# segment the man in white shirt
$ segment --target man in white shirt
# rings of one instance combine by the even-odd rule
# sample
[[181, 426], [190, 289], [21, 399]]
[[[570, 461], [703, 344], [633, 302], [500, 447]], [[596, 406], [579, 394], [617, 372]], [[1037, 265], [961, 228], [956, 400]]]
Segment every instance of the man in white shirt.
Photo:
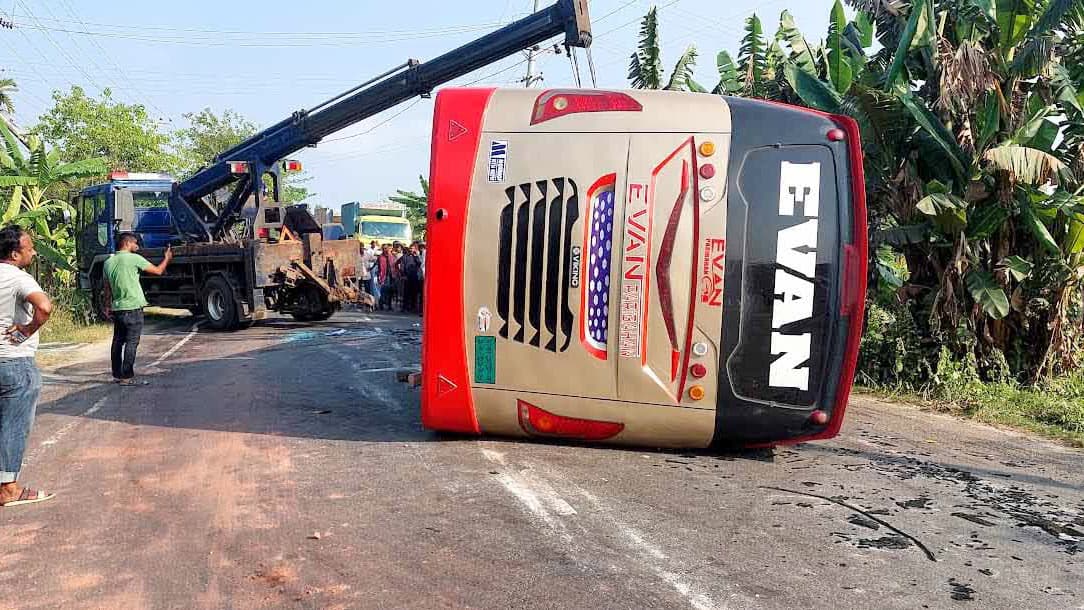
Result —
[[37, 332], [48, 320], [53, 308], [51, 301], [31, 275], [23, 270], [31, 264], [36, 254], [31, 236], [18, 226], [11, 226], [0, 230], [0, 328], [4, 329], [0, 342], [0, 506], [8, 507], [39, 502], [52, 498], [53, 494], [21, 486], [17, 481], [42, 385], [41, 376], [34, 362], [39, 339]]

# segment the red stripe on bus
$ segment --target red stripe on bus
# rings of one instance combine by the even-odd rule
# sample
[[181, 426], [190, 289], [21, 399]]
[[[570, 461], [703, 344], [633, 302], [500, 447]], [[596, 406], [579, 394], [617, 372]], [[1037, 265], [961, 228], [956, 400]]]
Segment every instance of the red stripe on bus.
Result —
[[422, 358], [423, 368], [422, 404], [422, 422], [426, 428], [467, 433], [480, 433], [471, 392], [471, 380], [466, 351], [467, 340], [464, 283], [464, 268], [466, 227], [475, 162], [479, 153], [484, 113], [495, 88], [481, 89], [450, 89], [438, 93], [435, 111], [430, 173], [432, 198], [429, 204], [427, 272], [425, 287]]
[[[657, 179], [663, 168], [679, 154], [685, 146], [692, 146], [695, 139], [691, 136], [680, 145], [663, 160], [652, 172], [647, 201], [648, 205], [648, 225], [645, 269], [651, 270], [652, 239], [654, 215], [654, 209]], [[643, 301], [641, 349], [642, 349], [641, 366], [647, 366], [648, 340], [648, 319], [650, 315], [650, 271], [644, 276], [644, 292]]]
[[[681, 384], [679, 388], [679, 401], [684, 399], [687, 385], [693, 339], [693, 333], [695, 326], [695, 315], [697, 308], [698, 269], [700, 210], [700, 198], [699, 173], [694, 170], [692, 178], [693, 214], [693, 230], [690, 281], [689, 309], [683, 358], [681, 378]], [[690, 139], [693, 168], [698, 165], [698, 156], [696, 142]]]

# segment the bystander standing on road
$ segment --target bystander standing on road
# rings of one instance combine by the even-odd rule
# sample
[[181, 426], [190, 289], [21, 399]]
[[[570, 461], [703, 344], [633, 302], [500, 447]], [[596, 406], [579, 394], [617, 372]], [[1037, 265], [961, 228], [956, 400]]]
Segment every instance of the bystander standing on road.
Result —
[[378, 258], [378, 276], [381, 294], [379, 304], [381, 310], [392, 310], [395, 299], [395, 258], [391, 250], [391, 246], [385, 245], [382, 252]]
[[369, 256], [369, 268], [371, 293], [377, 303], [379, 308], [382, 296], [382, 291], [379, 268], [379, 258], [381, 251], [375, 239], [366, 251]]
[[403, 286], [402, 311], [407, 312], [418, 312], [418, 299], [421, 282], [421, 261], [418, 253], [417, 244], [412, 244], [410, 248], [397, 262], [398, 267]]
[[363, 247], [361, 255], [361, 267], [360, 276], [362, 284], [362, 289], [367, 293], [374, 296], [371, 267], [373, 262], [373, 255], [369, 249]]
[[420, 262], [420, 280], [418, 300], [418, 311], [420, 315], [424, 310], [424, 292], [426, 261], [426, 245], [422, 242], [417, 242]]
[[134, 385], [134, 365], [144, 323], [144, 308], [148, 304], [140, 283], [140, 271], [161, 277], [173, 258], [172, 248], [167, 247], [163, 260], [159, 265], [154, 265], [137, 253], [139, 249], [138, 238], [134, 233], [122, 233], [117, 238], [117, 252], [108, 258], [104, 266], [106, 315], [112, 318], [114, 326], [111, 354], [112, 374], [115, 380], [122, 385]]
[[42, 379], [34, 361], [39, 340], [37, 332], [48, 320], [53, 308], [51, 301], [32, 276], [25, 271], [36, 254], [31, 236], [16, 225], [0, 230], [0, 324], [6, 329], [0, 343], [0, 506], [8, 507], [39, 502], [52, 498], [53, 494], [22, 486], [17, 482], [42, 385]]
[[393, 301], [393, 310], [396, 304], [400, 312], [404, 311], [405, 307], [404, 297], [405, 295], [405, 279], [401, 271], [399, 264], [400, 259], [404, 256], [404, 248], [401, 242], [395, 241], [392, 248], [393, 260], [393, 275], [395, 286], [395, 298]]

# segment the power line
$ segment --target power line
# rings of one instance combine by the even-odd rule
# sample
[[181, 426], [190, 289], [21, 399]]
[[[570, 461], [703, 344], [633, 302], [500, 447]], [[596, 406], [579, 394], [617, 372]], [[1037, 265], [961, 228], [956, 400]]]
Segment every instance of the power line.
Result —
[[422, 101], [422, 98], [417, 98], [403, 109], [379, 123], [363, 131], [347, 136], [322, 140], [321, 143], [329, 143], [347, 140], [368, 134], [389, 123], [393, 120], [404, 114]]
[[[131, 83], [131, 78], [127, 78], [125, 72], [101, 46], [96, 39], [92, 38], [90, 40], [93, 46], [99, 51], [101, 55], [117, 72], [121, 77]], [[154, 108], [161, 114], [163, 118], [172, 123], [172, 120], [164, 110], [156, 105], [148, 94], [132, 83], [133, 88], [136, 92], [145, 97], [149, 105]], [[85, 26], [86, 25], [78, 15], [68, 0], [61, 0], [69, 14]], [[50, 14], [53, 14], [50, 9]]]
[[[247, 42], [243, 39], [223, 40], [219, 37], [206, 39], [157, 37], [135, 34], [128, 34], [112, 32], [98, 32], [76, 29], [47, 27], [40, 24], [26, 27], [46, 32], [75, 34], [92, 37], [119, 39], [158, 44], [167, 44], [183, 46], [246, 48], [293, 48], [318, 46], [323, 47], [353, 47], [360, 43], [375, 44], [383, 44], [442, 37], [487, 29], [492, 27], [477, 27], [461, 30], [420, 34], [405, 34], [392, 36], [384, 35], [374, 35], [370, 38], [360, 38], [336, 42], [327, 38], [317, 39], [297, 39], [287, 42]], [[285, 37], [276, 37], [281, 41]]]
[[[314, 37], [325, 38], [329, 37], [354, 38], [374, 36], [385, 36], [391, 34], [431, 34], [458, 33], [462, 31], [485, 29], [505, 25], [502, 21], [455, 25], [428, 29], [384, 30], [320, 31], [300, 32], [295, 30], [283, 31], [229, 30], [194, 28], [184, 28], [110, 23], [88, 22], [79, 19], [78, 24], [86, 27], [122, 29], [142, 31], [157, 31], [193, 34], [233, 35], [255, 37], [275, 36], [298, 37]], [[73, 24], [78, 22], [70, 20], [39, 18], [50, 23]]]
[[[56, 42], [48, 32], [45, 32], [46, 37], [64, 58], [74, 67], [94, 86], [101, 90], [105, 89], [73, 60], [69, 54]], [[40, 25], [37, 19], [22, 0], [16, 0], [24, 9], [27, 12], [28, 16]], [[24, 28], [20, 28], [21, 33]]]

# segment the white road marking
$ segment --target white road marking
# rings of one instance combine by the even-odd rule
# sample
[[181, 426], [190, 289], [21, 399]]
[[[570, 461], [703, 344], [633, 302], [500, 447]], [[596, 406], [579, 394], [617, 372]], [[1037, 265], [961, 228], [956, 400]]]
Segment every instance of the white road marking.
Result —
[[156, 367], [171, 356], [193, 338], [198, 332], [199, 327], [203, 322], [196, 322], [192, 327], [188, 334], [168, 350], [154, 362], [150, 364], [150, 367]]
[[24, 465], [27, 464], [41, 452], [45, 448], [56, 444], [68, 433], [85, 418], [95, 414], [103, 407], [110, 397], [107, 395], [96, 401], [92, 406], [82, 413], [74, 417], [66, 424], [59, 429], [51, 436], [40, 444], [38, 448], [33, 451], [24, 458]]
[[[496, 475], [498, 481], [510, 493], [531, 513], [564, 539], [566, 543], [571, 544], [573, 539], [564, 524], [553, 513], [559, 517], [576, 515], [575, 509], [569, 504], [545, 481], [534, 474], [528, 468], [519, 472], [501, 472]], [[488, 449], [481, 449], [482, 454], [488, 460], [503, 467], [508, 465], [502, 453]]]

